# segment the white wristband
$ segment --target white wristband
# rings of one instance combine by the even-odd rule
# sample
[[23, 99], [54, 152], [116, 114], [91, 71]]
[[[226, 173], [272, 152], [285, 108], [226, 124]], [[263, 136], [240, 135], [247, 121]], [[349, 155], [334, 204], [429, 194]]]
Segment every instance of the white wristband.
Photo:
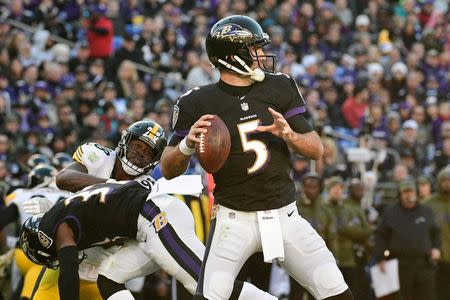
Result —
[[187, 146], [186, 141], [186, 137], [180, 142], [179, 147], [179, 149], [184, 155], [189, 156], [193, 155], [195, 152], [195, 148], [191, 148]]

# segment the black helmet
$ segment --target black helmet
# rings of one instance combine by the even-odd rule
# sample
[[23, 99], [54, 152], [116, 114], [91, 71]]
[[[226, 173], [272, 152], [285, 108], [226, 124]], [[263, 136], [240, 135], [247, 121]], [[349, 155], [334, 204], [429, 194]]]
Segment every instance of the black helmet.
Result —
[[[206, 39], [206, 49], [210, 62], [217, 68], [227, 68], [233, 70], [227, 64], [231, 65], [245, 72], [249, 71], [232, 57], [237, 56], [245, 62], [250, 67], [254, 61], [258, 61], [259, 68], [265, 71], [274, 72], [275, 66], [275, 55], [270, 55], [258, 56], [256, 51], [251, 51], [250, 47], [254, 47], [259, 48], [264, 46], [271, 42], [267, 33], [263, 32], [262, 28], [256, 21], [249, 17], [241, 15], [233, 15], [222, 19], [215, 24], [212, 28]], [[257, 58], [263, 57], [272, 59], [272, 67], [261, 66]]]
[[28, 175], [28, 188], [43, 187], [45, 187], [49, 185], [54, 179], [58, 172], [57, 171], [54, 167], [48, 164], [39, 164], [32, 169]]
[[51, 163], [49, 159], [45, 155], [38, 153], [37, 153], [30, 156], [27, 162], [27, 167], [28, 165], [29, 169], [32, 169], [39, 164], [46, 164], [51, 165]]
[[56, 154], [55, 154], [53, 158], [52, 159], [53, 166], [57, 169], [62, 169], [69, 165], [69, 164], [73, 162], [73, 158], [68, 154], [64, 152], [60, 152]]
[[[150, 172], [159, 162], [162, 153], [167, 144], [167, 139], [163, 129], [160, 125], [155, 122], [148, 120], [135, 122], [122, 132], [120, 140], [116, 149], [118, 157], [122, 163], [123, 170], [130, 175], [136, 176]], [[141, 153], [143, 152], [132, 148], [129, 145], [133, 137], [144, 142], [149, 146], [148, 153]], [[135, 160], [141, 161], [140, 165], [136, 165]]]
[[39, 230], [39, 225], [41, 221], [42, 217], [38, 216], [32, 216], [26, 220], [22, 227], [19, 242], [22, 250], [28, 259], [37, 264], [46, 266], [53, 269], [57, 268], [58, 264], [56, 258], [56, 254], [51, 254], [55, 252], [50, 250], [53, 244], [53, 240], [44, 233]]

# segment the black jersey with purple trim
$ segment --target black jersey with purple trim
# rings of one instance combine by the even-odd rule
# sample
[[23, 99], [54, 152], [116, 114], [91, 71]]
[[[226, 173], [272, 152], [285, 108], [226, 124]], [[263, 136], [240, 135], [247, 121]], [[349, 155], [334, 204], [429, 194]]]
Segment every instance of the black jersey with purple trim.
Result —
[[216, 114], [224, 121], [230, 132], [231, 138], [231, 149], [228, 159], [222, 168], [213, 175], [216, 186], [214, 192], [215, 202], [233, 209], [249, 211], [280, 208], [294, 201], [294, 184], [290, 177], [290, 157], [288, 148], [284, 140], [269, 133], [256, 132], [256, 127], [261, 124], [268, 125], [273, 124], [273, 118], [268, 109], [270, 107], [284, 115], [293, 130], [300, 133], [313, 131], [303, 114], [307, 108], [294, 80], [285, 74], [277, 74], [266, 74], [266, 78], [261, 82], [254, 83], [251, 87], [246, 90], [244, 95], [238, 96], [226, 89], [232, 87], [221, 82], [192, 89], [180, 97], [174, 110], [173, 123], [173, 134], [168, 145], [175, 146], [186, 136], [190, 128], [203, 114]]
[[122, 238], [136, 238], [138, 216], [150, 192], [147, 188], [144, 187], [136, 181], [131, 181], [125, 184], [111, 183], [97, 184], [74, 194], [55, 204], [43, 217], [39, 226], [39, 230], [52, 240], [54, 240], [57, 227], [60, 223], [64, 222], [68, 223], [74, 233], [79, 251], [97, 245], [110, 246]]

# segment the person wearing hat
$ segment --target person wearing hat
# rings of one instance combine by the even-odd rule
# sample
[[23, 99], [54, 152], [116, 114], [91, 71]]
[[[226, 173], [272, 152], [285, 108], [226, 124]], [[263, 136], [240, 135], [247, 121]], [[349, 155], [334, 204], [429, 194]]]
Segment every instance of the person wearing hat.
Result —
[[88, 66], [90, 55], [90, 49], [89, 44], [88, 42], [84, 40], [79, 43], [76, 52], [76, 56], [70, 59], [69, 62], [69, 69], [71, 72], [75, 72], [78, 66], [82, 65], [86, 67]]
[[105, 68], [104, 61], [101, 59], [96, 59], [90, 64], [89, 69], [89, 76], [90, 76], [89, 80], [97, 87], [101, 85], [105, 78]]
[[395, 150], [402, 155], [405, 154], [404, 157], [408, 157], [412, 159], [414, 164], [414, 170], [417, 167], [421, 169], [424, 166], [426, 154], [425, 153], [425, 145], [420, 144], [417, 139], [418, 137], [418, 131], [419, 127], [416, 121], [412, 119], [410, 119], [403, 122], [402, 129], [397, 137], [394, 139], [393, 144]]
[[431, 208], [418, 202], [417, 191], [415, 181], [408, 178], [399, 184], [399, 202], [385, 209], [380, 221], [375, 232], [375, 244], [374, 255], [381, 272], [386, 272], [385, 265], [387, 259], [397, 258], [398, 262], [400, 287], [399, 293], [402, 299], [420, 300], [425, 299], [434, 299], [435, 279], [435, 271], [434, 266], [441, 256], [440, 248], [441, 246], [441, 233], [434, 214]]
[[447, 166], [440, 171], [437, 176], [437, 187], [436, 191], [426, 203], [426, 206], [431, 208], [436, 216], [436, 219], [442, 235], [442, 239], [441, 258], [438, 263], [437, 276], [436, 275], [437, 281], [436, 283], [437, 287], [438, 300], [449, 299], [450, 291], [450, 284], [449, 286], [450, 278], [450, 221], [449, 217], [450, 213], [450, 166]]
[[123, 61], [128, 60], [133, 62], [142, 64], [144, 63], [143, 54], [141, 50], [136, 47], [136, 41], [133, 35], [129, 33], [125, 33], [121, 47], [115, 52], [112, 58], [111, 69], [111, 74], [112, 76], [116, 75], [120, 65]]
[[420, 175], [417, 179], [418, 196], [419, 202], [424, 203], [425, 203], [429, 200], [432, 195], [433, 191], [433, 180], [431, 176], [427, 175]]
[[[337, 261], [337, 263], [343, 275], [345, 280], [354, 294], [355, 299], [368, 299], [361, 296], [359, 285], [361, 281], [358, 281], [357, 264], [357, 257], [354, 250], [358, 246], [366, 244], [372, 232], [366, 220], [364, 213], [359, 205], [352, 204], [347, 204], [348, 199], [344, 199], [344, 184], [343, 179], [339, 176], [333, 176], [326, 182], [328, 194], [328, 201], [327, 206], [330, 210], [334, 218], [336, 226], [336, 238], [331, 249]], [[363, 188], [361, 183], [362, 190], [361, 198], [363, 193]], [[351, 201], [357, 201], [352, 199]]]

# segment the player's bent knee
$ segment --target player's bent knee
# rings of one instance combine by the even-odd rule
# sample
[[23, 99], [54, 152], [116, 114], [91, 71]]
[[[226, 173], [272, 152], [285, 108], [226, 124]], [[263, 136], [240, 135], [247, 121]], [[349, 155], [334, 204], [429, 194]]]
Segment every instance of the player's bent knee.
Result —
[[352, 293], [350, 289], [348, 289], [342, 293], [338, 295], [333, 296], [323, 299], [326, 300], [352, 300], [354, 299]]
[[315, 285], [319, 287], [319, 289], [324, 290], [333, 290], [341, 288], [344, 285], [346, 285], [342, 274], [338, 268], [335, 263], [328, 263], [318, 267], [313, 274], [313, 278]]
[[215, 271], [211, 276], [208, 286], [204, 286], [203, 296], [209, 300], [218, 300], [229, 299], [232, 293], [234, 283], [234, 279], [231, 275], [226, 272], [220, 271]]
[[100, 293], [104, 299], [109, 299], [112, 295], [116, 294], [121, 291], [126, 290], [126, 289], [125, 285], [111, 280], [103, 275], [99, 275], [97, 281], [97, 285], [99, 289]]

